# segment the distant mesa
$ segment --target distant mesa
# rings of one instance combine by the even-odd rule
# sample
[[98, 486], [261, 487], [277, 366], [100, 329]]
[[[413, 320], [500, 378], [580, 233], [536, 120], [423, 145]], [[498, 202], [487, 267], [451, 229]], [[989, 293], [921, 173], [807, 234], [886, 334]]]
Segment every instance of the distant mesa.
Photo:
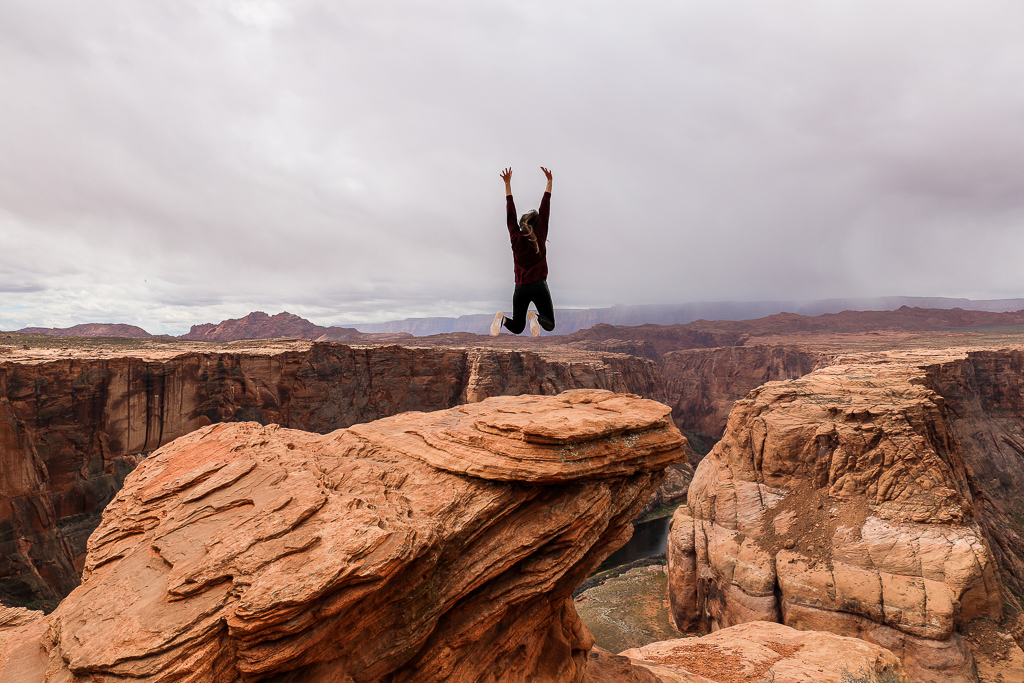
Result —
[[29, 327], [17, 330], [18, 333], [65, 337], [101, 337], [124, 338], [151, 338], [155, 336], [137, 326], [126, 324], [94, 323], [86, 323], [67, 328], [53, 328]]
[[195, 325], [180, 339], [223, 342], [243, 340], [285, 338], [317, 339], [325, 337], [331, 340], [340, 340], [351, 341], [364, 336], [357, 331], [349, 328], [329, 328], [317, 325], [299, 316], [286, 312], [271, 316], [261, 311], [256, 311], [242, 318], [225, 320], [220, 323]]
[[[241, 318], [225, 320], [219, 323], [193, 325], [189, 332], [176, 338], [187, 340], [222, 342], [287, 338], [306, 339], [324, 341], [358, 341], [371, 337], [351, 328], [321, 326], [294, 314], [284, 312], [271, 316], [259, 310]], [[168, 335], [154, 335], [137, 326], [125, 324], [87, 323], [65, 328], [26, 327], [15, 332], [23, 334], [32, 334], [62, 337], [99, 337], [149, 339]], [[412, 335], [389, 335], [389, 337], [404, 338]]]
[[241, 318], [222, 321], [221, 323], [194, 325], [188, 333], [181, 335], [178, 339], [219, 342], [223, 342], [288, 338], [343, 342], [363, 341], [392, 342], [413, 337], [409, 334], [365, 334], [353, 328], [333, 326], [329, 327], [320, 326], [295, 314], [284, 312], [271, 316], [259, 310]]
[[[647, 350], [601, 348], [650, 357], [678, 349], [744, 345], [745, 336], [817, 332], [848, 333], [881, 330], [923, 331], [1024, 324], [1024, 299], [981, 301], [932, 298], [893, 297], [882, 300], [832, 300], [803, 304], [796, 313], [784, 311], [785, 302], [689, 304], [670, 306], [618, 306], [606, 309], [556, 310], [559, 323], [555, 336], [564, 341], [596, 343], [627, 339], [649, 343]], [[323, 341], [392, 343], [415, 338], [429, 338], [446, 343], [475, 343], [477, 335], [487, 335], [492, 315], [470, 315], [457, 318], [424, 318], [352, 327], [322, 326], [287, 311], [272, 316], [259, 310], [240, 318], [191, 326], [190, 331], [176, 339], [217, 342], [290, 338]], [[23, 327], [19, 333], [69, 337], [105, 337], [148, 338], [157, 337], [134, 325], [88, 323], [66, 328]], [[844, 303], [851, 307], [838, 309]]]

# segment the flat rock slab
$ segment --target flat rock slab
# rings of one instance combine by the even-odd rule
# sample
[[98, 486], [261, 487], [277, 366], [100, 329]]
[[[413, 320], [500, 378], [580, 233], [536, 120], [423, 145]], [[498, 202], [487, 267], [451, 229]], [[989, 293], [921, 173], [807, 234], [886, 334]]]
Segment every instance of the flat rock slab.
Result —
[[646, 668], [660, 677], [663, 683], [746, 683], [760, 681], [784, 681], [788, 683], [843, 683], [846, 672], [854, 675], [867, 674], [870, 681], [882, 674], [906, 675], [898, 658], [886, 649], [860, 640], [818, 631], [800, 631], [781, 624], [766, 622], [749, 622], [717, 631], [707, 636], [665, 641], [625, 651], [622, 655], [631, 659], [634, 666]]
[[575, 390], [563, 392], [557, 396], [499, 397], [449, 410], [425, 423], [411, 414], [351, 427], [349, 431], [369, 440], [386, 441], [390, 446], [439, 470], [491, 480], [553, 483], [630, 474], [642, 469], [662, 469], [679, 460], [679, 441], [651, 438], [653, 431], [663, 432], [672, 424], [669, 407], [657, 402], [605, 391]]

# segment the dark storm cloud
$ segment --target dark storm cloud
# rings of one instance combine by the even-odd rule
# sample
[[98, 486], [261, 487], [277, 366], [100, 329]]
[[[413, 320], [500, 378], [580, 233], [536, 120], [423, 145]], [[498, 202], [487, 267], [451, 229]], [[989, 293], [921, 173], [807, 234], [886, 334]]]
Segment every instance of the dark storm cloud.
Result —
[[137, 323], [154, 332], [183, 331], [191, 323], [286, 309], [324, 324], [480, 312], [508, 305], [512, 264], [503, 230], [502, 166], [511, 165], [517, 205], [534, 207], [543, 188], [542, 163], [555, 171], [549, 278], [559, 307], [729, 299], [789, 299], [896, 294], [1008, 298], [1024, 293], [1024, 91], [1024, 8], [1015, 3], [885, 2], [774, 3], [446, 2], [103, 1], [91, 3], [9, 1], [0, 5], [0, 219], [0, 274], [0, 328], [102, 321]]

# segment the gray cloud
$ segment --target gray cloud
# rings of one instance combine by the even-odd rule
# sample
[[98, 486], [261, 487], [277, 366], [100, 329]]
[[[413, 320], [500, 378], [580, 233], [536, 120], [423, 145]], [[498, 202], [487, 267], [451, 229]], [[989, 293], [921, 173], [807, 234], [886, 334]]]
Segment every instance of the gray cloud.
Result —
[[512, 265], [504, 231], [500, 168], [512, 164], [517, 205], [534, 207], [543, 188], [542, 163], [556, 172], [549, 262], [556, 305], [570, 307], [705, 300], [907, 295], [1014, 297], [1024, 294], [1024, 113], [1024, 8], [1015, 3], [904, 2], [646, 3], [640, 8], [611, 2], [348, 2], [249, 0], [194, 2], [107, 0], [93, 3], [9, 1], [0, 6], [0, 240], [0, 328], [93, 321], [130, 322], [155, 332], [182, 332], [189, 324], [284, 308], [324, 324], [482, 312], [509, 305]]

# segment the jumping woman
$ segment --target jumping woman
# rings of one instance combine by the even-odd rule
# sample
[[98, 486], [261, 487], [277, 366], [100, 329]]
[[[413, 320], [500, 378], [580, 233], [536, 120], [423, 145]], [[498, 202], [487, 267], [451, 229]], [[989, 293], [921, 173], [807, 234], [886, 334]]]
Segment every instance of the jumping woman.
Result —
[[[540, 167], [547, 179], [547, 185], [538, 210], [530, 210], [517, 220], [517, 216], [511, 188], [512, 168], [506, 168], [500, 175], [505, 184], [506, 196], [507, 221], [514, 261], [515, 284], [512, 318], [506, 318], [501, 310], [496, 313], [490, 328], [490, 335], [497, 336], [502, 326], [514, 334], [522, 333], [528, 322], [532, 336], [539, 337], [541, 327], [548, 332], [555, 328], [554, 310], [546, 279], [548, 272], [546, 257], [546, 244], [552, 184], [552, 174], [548, 169]], [[536, 312], [527, 310], [531, 301], [536, 306]]]

